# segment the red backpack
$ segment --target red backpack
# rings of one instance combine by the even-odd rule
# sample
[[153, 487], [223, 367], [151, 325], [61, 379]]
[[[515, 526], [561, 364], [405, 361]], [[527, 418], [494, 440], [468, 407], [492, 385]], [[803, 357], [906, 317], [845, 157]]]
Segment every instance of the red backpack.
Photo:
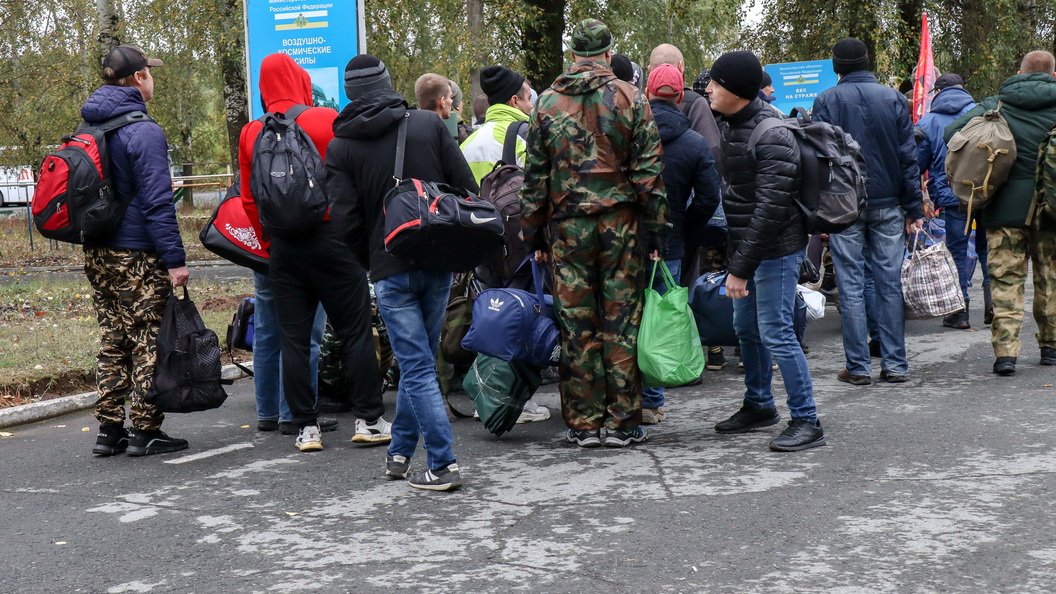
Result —
[[32, 201], [32, 213], [37, 230], [46, 238], [78, 244], [105, 240], [117, 230], [129, 204], [120, 202], [114, 194], [106, 134], [131, 123], [153, 121], [145, 112], [133, 111], [116, 117], [96, 126], [83, 122], [74, 134], [62, 137], [63, 143], [58, 151], [47, 156], [43, 161]]

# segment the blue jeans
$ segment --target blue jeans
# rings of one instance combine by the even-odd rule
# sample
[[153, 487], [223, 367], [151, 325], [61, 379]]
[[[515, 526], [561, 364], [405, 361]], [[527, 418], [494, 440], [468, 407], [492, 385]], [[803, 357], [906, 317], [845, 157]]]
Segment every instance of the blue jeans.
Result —
[[966, 234], [965, 229], [967, 222], [967, 213], [961, 213], [956, 206], [942, 208], [941, 216], [945, 223], [946, 245], [952, 256], [957, 268], [960, 284], [967, 309], [969, 300], [968, 289], [969, 280], [974, 271], [967, 271], [968, 243], [971, 230]]
[[839, 288], [842, 334], [846, 360], [846, 369], [854, 375], [871, 375], [871, 362], [868, 344], [869, 337], [864, 293], [866, 274], [866, 257], [875, 283], [874, 316], [878, 327], [882, 369], [893, 375], [904, 375], [908, 370], [905, 346], [905, 327], [901, 281], [901, 268], [905, 247], [905, 218], [900, 207], [865, 209], [857, 223], [843, 233], [830, 235], [830, 245]]
[[[254, 319], [253, 356], [254, 385], [255, 389], [258, 420], [269, 420], [283, 422], [291, 422], [292, 416], [281, 384], [281, 366], [280, 335], [272, 283], [268, 275], [254, 272], [255, 298]], [[321, 304], [317, 310], [312, 329], [310, 363], [313, 390], [318, 393], [317, 377], [319, 348], [327, 320]]]
[[793, 254], [775, 259], [763, 261], [747, 284], [748, 296], [734, 301], [734, 325], [740, 346], [746, 385], [745, 402], [756, 409], [772, 408], [774, 404], [772, 389], [772, 361], [776, 361], [783, 377], [791, 416], [813, 422], [817, 420], [811, 377], [805, 356], [796, 338], [794, 327], [796, 292], [800, 265], [806, 250], [801, 250]]
[[381, 279], [375, 283], [375, 291], [381, 315], [386, 325], [394, 354], [400, 368], [400, 376], [395, 415], [391, 428], [392, 439], [388, 449], [389, 454], [411, 458], [417, 447], [420, 434], [423, 440], [429, 468], [437, 471], [456, 461], [452, 448], [453, 434], [436, 377], [436, 364], [440, 335], [452, 282], [452, 274], [413, 270]]
[[[663, 406], [665, 402], [664, 395], [664, 388], [653, 388], [643, 387], [642, 408], [659, 408]], [[682, 260], [666, 260], [664, 261], [676, 283], [680, 282], [680, 276]], [[656, 275], [653, 279], [652, 288], [662, 295], [668, 290], [661, 271], [658, 269]], [[647, 260], [647, 266], [651, 271], [652, 265], [652, 260]]]

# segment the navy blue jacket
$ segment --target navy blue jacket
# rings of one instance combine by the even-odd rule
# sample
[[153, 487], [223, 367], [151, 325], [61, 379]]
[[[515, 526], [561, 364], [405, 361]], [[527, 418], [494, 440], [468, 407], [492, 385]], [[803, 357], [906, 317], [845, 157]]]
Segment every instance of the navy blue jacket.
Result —
[[936, 207], [958, 207], [958, 199], [949, 187], [945, 170], [945, 161], [947, 153], [947, 146], [944, 140], [945, 127], [976, 105], [969, 93], [962, 88], [950, 87], [939, 92], [932, 101], [930, 112], [918, 121], [917, 126], [924, 132], [925, 138], [917, 147], [917, 159], [919, 171], [929, 171], [928, 187], [930, 199]]
[[[123, 201], [130, 202], [119, 228], [109, 240], [95, 244], [85, 244], [85, 248], [103, 247], [140, 250], [157, 253], [165, 269], [185, 267], [185, 253], [178, 227], [168, 166], [166, 137], [160, 126], [153, 122], [140, 122], [125, 126], [108, 135], [107, 144], [110, 154], [111, 170], [116, 196]], [[122, 87], [106, 85], [96, 90], [81, 109], [82, 118], [90, 123], [98, 124], [122, 114], [134, 111], [147, 111], [140, 90], [133, 87]]]
[[[684, 246], [687, 227], [705, 226], [719, 204], [719, 177], [712, 152], [706, 140], [698, 133], [690, 129], [690, 120], [677, 107], [666, 101], [653, 99], [650, 103], [659, 133], [663, 150], [662, 161], [663, 165], [662, 176], [667, 193], [672, 226], [660, 248], [662, 257], [666, 260], [682, 259], [685, 255]], [[687, 206], [692, 192], [692, 203]]]
[[820, 94], [814, 101], [811, 118], [838, 126], [851, 135], [861, 146], [867, 166], [867, 208], [883, 208], [901, 206], [907, 218], [918, 219], [923, 217], [922, 197], [916, 155], [916, 147], [907, 99], [895, 89], [880, 84], [873, 73], [866, 71], [857, 71], [842, 76], [838, 84]]

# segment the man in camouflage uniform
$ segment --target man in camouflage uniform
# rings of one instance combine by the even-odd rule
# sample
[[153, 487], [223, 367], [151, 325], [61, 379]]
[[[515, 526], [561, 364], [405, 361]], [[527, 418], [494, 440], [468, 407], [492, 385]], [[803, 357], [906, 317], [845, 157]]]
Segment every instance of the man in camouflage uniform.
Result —
[[1009, 177], [977, 218], [987, 227], [987, 270], [990, 277], [994, 315], [991, 327], [995, 361], [992, 372], [1005, 376], [1014, 374], [1022, 345], [1020, 333], [1024, 311], [1024, 288], [1029, 262], [1033, 262], [1034, 299], [1033, 312], [1038, 328], [1037, 336], [1041, 365], [1056, 365], [1056, 223], [1050, 218], [1033, 213], [1035, 192], [1035, 170], [1038, 158], [1038, 149], [1056, 119], [1056, 58], [1047, 51], [1033, 51], [1024, 56], [1018, 73], [1002, 83], [998, 95], [986, 99], [948, 126], [945, 133], [946, 142], [971, 119], [997, 107], [1002, 100], [1001, 114], [1006, 119], [1017, 146], [1017, 157]]
[[[151, 386], [156, 362], [156, 342], [167, 301], [175, 286], [186, 285], [189, 276], [175, 212], [167, 159], [167, 144], [163, 130], [152, 120], [129, 124], [107, 135], [113, 183], [118, 200], [129, 205], [117, 230], [107, 241], [85, 245], [85, 270], [93, 292], [101, 334], [97, 365], [98, 401], [95, 412], [101, 428], [92, 452], [104, 457], [124, 452], [135, 457], [187, 449], [188, 441], [170, 437], [160, 430], [164, 415], [143, 399]], [[151, 68], [163, 65], [160, 60], [147, 59], [140, 47], [123, 44], [111, 50], [102, 62], [104, 85], [93, 93], [81, 110], [82, 118], [94, 125], [132, 111], [146, 112], [145, 103], [152, 98], [154, 89]], [[131, 432], [124, 427], [126, 399], [130, 397]]]
[[544, 260], [548, 242], [554, 280], [555, 309], [562, 335], [562, 362], [560, 368], [560, 391], [568, 441], [587, 448], [601, 445], [601, 427], [606, 426], [605, 446], [620, 447], [647, 439], [641, 424], [641, 383], [635, 350], [647, 279], [642, 260], [654, 247], [642, 245], [644, 236], [660, 237], [667, 230], [667, 205], [663, 186], [660, 139], [647, 99], [637, 88], [616, 78], [610, 67], [612, 37], [605, 24], [589, 18], [576, 25], [571, 34], [571, 48], [575, 63], [541, 95], [529, 127], [524, 185], [521, 192], [523, 236], [528, 248], [536, 251], [537, 259]]

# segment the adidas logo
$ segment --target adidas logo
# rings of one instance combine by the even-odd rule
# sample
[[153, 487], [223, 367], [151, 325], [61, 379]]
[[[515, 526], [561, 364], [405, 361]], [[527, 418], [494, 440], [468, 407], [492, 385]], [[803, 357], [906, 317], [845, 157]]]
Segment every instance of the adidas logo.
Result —
[[505, 301], [502, 301], [497, 298], [492, 298], [489, 305], [488, 309], [492, 311], [499, 312], [501, 308]]

